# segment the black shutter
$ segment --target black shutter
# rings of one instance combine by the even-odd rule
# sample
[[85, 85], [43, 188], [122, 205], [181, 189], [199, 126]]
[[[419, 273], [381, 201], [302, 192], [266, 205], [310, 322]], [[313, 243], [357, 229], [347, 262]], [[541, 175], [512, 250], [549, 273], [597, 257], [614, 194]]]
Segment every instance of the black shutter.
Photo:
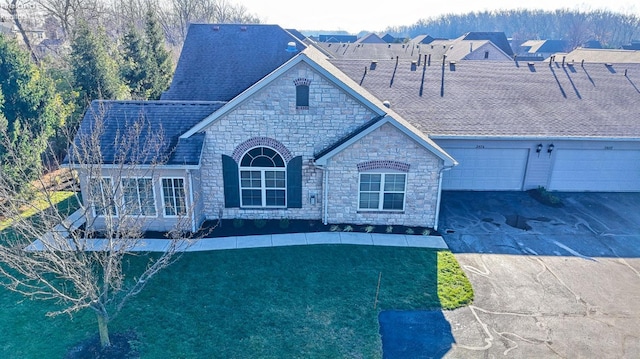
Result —
[[287, 208], [302, 208], [302, 156], [298, 156], [290, 160], [287, 166]]
[[233, 158], [222, 154], [222, 164], [224, 188], [224, 192], [225, 208], [235, 208], [240, 207], [239, 178], [238, 165]]

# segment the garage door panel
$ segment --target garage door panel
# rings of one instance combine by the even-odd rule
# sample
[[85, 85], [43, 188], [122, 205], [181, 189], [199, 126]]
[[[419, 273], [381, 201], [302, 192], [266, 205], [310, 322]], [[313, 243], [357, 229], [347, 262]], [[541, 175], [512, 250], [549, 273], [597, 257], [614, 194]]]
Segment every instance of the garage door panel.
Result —
[[458, 161], [459, 165], [443, 174], [443, 190], [521, 190], [528, 157], [528, 149], [480, 149], [458, 148], [446, 148], [445, 150]]
[[640, 191], [640, 151], [634, 150], [582, 150], [560, 149], [554, 154], [556, 155], [549, 185], [549, 190], [562, 191], [591, 191], [614, 192]]

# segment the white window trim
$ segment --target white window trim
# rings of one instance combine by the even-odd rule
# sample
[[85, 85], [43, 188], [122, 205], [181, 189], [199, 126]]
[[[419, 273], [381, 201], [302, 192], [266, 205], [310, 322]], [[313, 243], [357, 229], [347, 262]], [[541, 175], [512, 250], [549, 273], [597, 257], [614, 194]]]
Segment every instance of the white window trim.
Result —
[[[154, 215], [147, 215], [142, 213], [133, 215], [133, 216], [149, 218], [158, 218], [157, 200], [154, 182], [152, 177], [145, 176], [143, 177], [127, 176], [129, 177], [121, 177], [120, 183], [122, 194], [122, 205], [126, 212], [127, 210], [125, 200], [124, 185], [123, 181], [129, 179], [136, 179], [136, 181], [140, 179], [145, 179], [150, 180], [151, 186], [151, 190], [153, 197]], [[142, 205], [140, 201], [140, 195], [138, 186], [136, 184], [136, 189], [139, 208], [142, 209]]]
[[[240, 201], [240, 208], [257, 209], [278, 209], [287, 208], [287, 167], [285, 163], [285, 167], [239, 167], [239, 175]], [[254, 190], [259, 189], [254, 187], [242, 187], [242, 171], [259, 171], [261, 178], [261, 195], [262, 205], [259, 206], [245, 205], [243, 203], [242, 189]], [[266, 187], [265, 174], [266, 171], [283, 172], [285, 176], [284, 177], [285, 184], [284, 187], [278, 187], [268, 188]], [[267, 190], [284, 190], [284, 206], [266, 206], [266, 194]]]
[[[97, 214], [95, 203], [93, 199], [93, 186], [92, 182], [97, 181], [100, 185], [101, 197], [104, 193], [103, 184], [103, 179], [108, 179], [110, 184], [109, 193], [115, 196], [115, 189], [113, 183], [113, 178], [110, 176], [100, 176], [102, 177], [92, 178], [88, 177], [87, 184], [89, 188], [89, 201], [91, 208], [92, 214], [94, 218], [103, 217], [101, 218], [107, 217], [103, 214]], [[113, 200], [115, 212], [112, 217], [118, 218], [118, 207], [115, 203], [115, 198], [109, 198], [112, 202]]]
[[[159, 187], [161, 192], [162, 204], [162, 213], [163, 217], [168, 218], [183, 218], [187, 216], [189, 212], [189, 204], [187, 192], [187, 181], [186, 178], [177, 176], [175, 177], [159, 177]], [[173, 184], [173, 180], [177, 179], [181, 179], [183, 182], [184, 196], [185, 210], [185, 214], [183, 215], [178, 214], [174, 215], [168, 215], [166, 212], [166, 204], [164, 196], [164, 189], [163, 180], [172, 180], [172, 190], [174, 190]], [[191, 191], [191, 187], [188, 190]]]
[[[374, 171], [358, 172], [358, 201], [357, 205], [358, 211], [367, 212], [404, 212], [406, 207], [407, 186], [408, 174], [405, 172], [391, 171], [393, 170], [385, 171], [376, 170]], [[362, 175], [380, 175], [381, 177], [380, 190], [378, 191], [378, 208], [360, 208], [362, 190], [361, 192], [360, 187]], [[399, 174], [404, 175], [404, 191], [385, 191], [384, 186], [387, 174]], [[402, 209], [384, 209], [384, 193], [403, 193], [403, 198]], [[373, 191], [363, 191], [368, 193], [375, 192]]]

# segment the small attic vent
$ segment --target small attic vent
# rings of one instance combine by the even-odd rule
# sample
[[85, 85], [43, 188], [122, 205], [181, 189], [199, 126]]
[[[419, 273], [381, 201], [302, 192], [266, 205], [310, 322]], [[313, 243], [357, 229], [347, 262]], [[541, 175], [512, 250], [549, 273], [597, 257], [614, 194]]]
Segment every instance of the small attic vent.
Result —
[[375, 70], [377, 66], [377, 62], [378, 64], [377, 60], [372, 60], [370, 66], [370, 70]]
[[242, 32], [246, 32], [247, 30], [247, 26], [241, 26], [240, 29]]
[[291, 41], [292, 42], [288, 42], [287, 46], [286, 51], [291, 53], [296, 52], [297, 52], [297, 47], [295, 42]]
[[383, 105], [388, 108], [390, 108], [390, 101], [386, 100], [384, 102], [383, 100]]
[[212, 27], [213, 31], [218, 31], [220, 30], [220, 26], [216, 25], [215, 25]]

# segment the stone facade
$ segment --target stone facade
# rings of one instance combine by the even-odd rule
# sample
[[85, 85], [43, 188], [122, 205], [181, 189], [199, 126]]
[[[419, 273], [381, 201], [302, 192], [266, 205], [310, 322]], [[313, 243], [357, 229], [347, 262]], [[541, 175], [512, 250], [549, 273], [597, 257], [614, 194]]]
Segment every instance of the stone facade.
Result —
[[[197, 177], [201, 187], [200, 196], [203, 202], [203, 209], [207, 219], [228, 218], [266, 218], [321, 219], [323, 214], [323, 171], [312, 164], [314, 154], [332, 145], [378, 115], [302, 61], [206, 128], [206, 138], [201, 169]], [[384, 125], [332, 159], [329, 168], [329, 222], [338, 222], [421, 225], [433, 226], [437, 193], [439, 160], [436, 156], [391, 125]], [[302, 155], [302, 208], [266, 209], [225, 208], [222, 163], [222, 155], [231, 156], [237, 163], [245, 152], [258, 144], [277, 149], [286, 161]], [[368, 161], [382, 161], [388, 160], [409, 163], [406, 205], [404, 213], [361, 213], [357, 211], [358, 164]], [[309, 108], [296, 107], [296, 86], [303, 78], [309, 86]], [[314, 204], [310, 199], [313, 195], [316, 199]]]
[[[329, 203], [328, 222], [333, 223], [349, 222], [358, 224], [434, 226], [438, 191], [438, 174], [442, 164], [442, 160], [403, 133], [397, 127], [387, 123], [353, 144], [332, 158], [329, 167], [328, 196]], [[392, 172], [405, 173], [405, 168], [407, 175], [404, 211], [375, 211], [358, 211], [359, 175], [360, 171]], [[366, 168], [376, 162], [378, 168]]]
[[[322, 171], [309, 164], [315, 153], [326, 148], [374, 117], [375, 113], [364, 106], [320, 74], [303, 63], [300, 63], [219, 119], [206, 129], [206, 140], [200, 173], [202, 198], [204, 203], [204, 210], [208, 218], [218, 218], [221, 212], [223, 218], [267, 218], [320, 219], [322, 212]], [[225, 208], [224, 199], [221, 155], [227, 155], [239, 159], [247, 148], [246, 143], [258, 144], [262, 138], [262, 144], [277, 149], [280, 145], [287, 149], [280, 151], [286, 161], [291, 157], [302, 156], [303, 164], [303, 177], [302, 208], [276, 209], [251, 209]], [[307, 79], [309, 84], [309, 109], [300, 109], [296, 107], [296, 83], [301, 78]], [[316, 196], [316, 204], [311, 204], [309, 199], [312, 194]]]

